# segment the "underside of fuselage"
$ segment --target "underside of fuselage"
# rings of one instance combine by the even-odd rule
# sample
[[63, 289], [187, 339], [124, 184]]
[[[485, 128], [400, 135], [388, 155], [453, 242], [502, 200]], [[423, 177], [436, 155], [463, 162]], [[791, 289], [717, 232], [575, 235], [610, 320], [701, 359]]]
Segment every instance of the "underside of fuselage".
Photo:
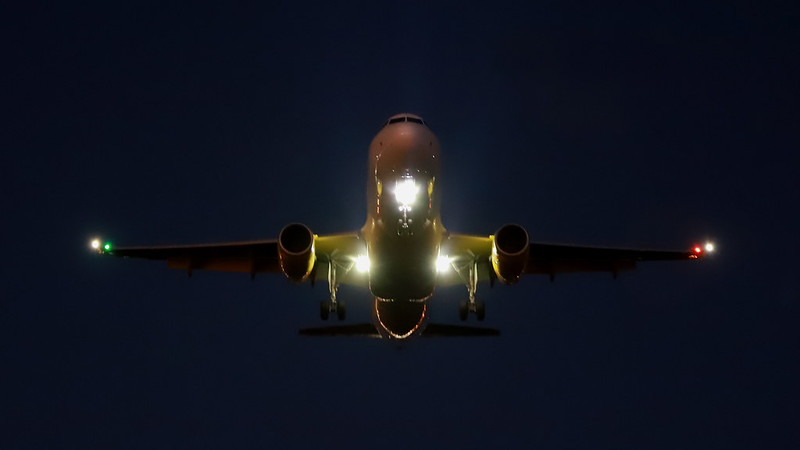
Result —
[[424, 330], [427, 320], [427, 301], [391, 300], [384, 300], [376, 298], [373, 302], [372, 319], [374, 325], [382, 337], [392, 339], [403, 339], [421, 334]]
[[380, 235], [368, 247], [370, 262], [369, 287], [373, 296], [386, 300], [405, 300], [420, 301], [432, 296], [436, 280], [436, 261], [439, 244], [439, 238], [430, 224], [412, 236], [398, 236], [390, 230], [380, 230], [381, 224], [376, 224], [375, 228]]

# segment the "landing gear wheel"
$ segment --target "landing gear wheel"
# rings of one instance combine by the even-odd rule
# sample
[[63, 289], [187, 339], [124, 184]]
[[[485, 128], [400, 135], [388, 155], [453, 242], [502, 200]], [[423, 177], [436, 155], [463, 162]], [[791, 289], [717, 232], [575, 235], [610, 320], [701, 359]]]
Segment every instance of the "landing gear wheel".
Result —
[[338, 302], [336, 308], [336, 312], [338, 320], [341, 321], [345, 320], [346, 316], [346, 308], [344, 303]]
[[478, 321], [483, 321], [485, 318], [485, 303], [482, 301], [476, 301], [475, 306], [475, 311], [476, 317]]
[[325, 301], [321, 301], [323, 302], [320, 302], [320, 316], [321, 320], [326, 321], [328, 320], [330, 312], [330, 302]]
[[466, 321], [469, 313], [468, 305], [466, 301], [461, 301], [459, 305], [459, 319], [462, 321]]

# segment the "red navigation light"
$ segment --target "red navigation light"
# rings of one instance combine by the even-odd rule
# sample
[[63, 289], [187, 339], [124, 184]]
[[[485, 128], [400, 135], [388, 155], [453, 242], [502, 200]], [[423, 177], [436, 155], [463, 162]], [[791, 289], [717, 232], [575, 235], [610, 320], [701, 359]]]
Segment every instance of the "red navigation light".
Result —
[[690, 259], [697, 259], [701, 258], [705, 256], [704, 248], [700, 245], [696, 244], [691, 248], [689, 256]]

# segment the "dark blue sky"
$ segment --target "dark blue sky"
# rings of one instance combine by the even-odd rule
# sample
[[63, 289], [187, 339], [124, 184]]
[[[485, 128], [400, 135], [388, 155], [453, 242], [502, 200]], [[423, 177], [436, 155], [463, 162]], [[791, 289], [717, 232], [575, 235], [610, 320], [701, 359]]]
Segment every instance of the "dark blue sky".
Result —
[[[700, 2], [605, 3], [443, 2], [370, 2], [354, 5], [278, 2], [212, 7], [163, 3], [31, 6], [4, 14], [4, 120], [0, 166], [3, 264], [0, 274], [0, 354], [3, 370], [1, 448], [376, 448], [787, 448], [797, 446], [800, 285], [797, 278], [799, 184], [798, 179], [798, 8], [789, 3]], [[89, 238], [99, 234], [122, 244], [159, 244], [273, 238], [287, 222], [302, 221], [319, 234], [358, 229], [365, 219], [366, 149], [385, 118], [403, 110], [423, 115], [440, 139], [443, 153], [444, 224], [452, 231], [489, 234], [508, 221], [525, 225], [534, 240], [683, 249], [696, 239], [714, 239], [721, 251], [700, 264], [651, 263], [614, 281], [606, 274], [524, 279], [518, 286], [478, 289], [488, 309], [486, 324], [504, 331], [497, 340], [418, 340], [399, 348], [374, 340], [300, 338], [297, 328], [318, 325], [318, 302], [327, 298], [326, 286], [294, 286], [279, 276], [196, 273], [191, 279], [158, 263], [101, 258], [87, 251]], [[431, 306], [434, 322], [454, 323], [465, 288], [440, 289]], [[368, 322], [368, 292], [344, 287], [350, 322]]]

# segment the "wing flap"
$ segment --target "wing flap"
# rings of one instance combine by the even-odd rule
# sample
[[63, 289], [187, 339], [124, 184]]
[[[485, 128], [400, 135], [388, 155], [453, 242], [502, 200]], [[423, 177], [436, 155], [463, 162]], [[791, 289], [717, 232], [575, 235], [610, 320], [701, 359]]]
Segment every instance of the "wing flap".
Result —
[[261, 273], [280, 272], [280, 267], [277, 259], [273, 261], [264, 259], [259, 260], [243, 259], [200, 258], [173, 257], [167, 259], [168, 268], [188, 270], [199, 269], [213, 271], [248, 273]]

